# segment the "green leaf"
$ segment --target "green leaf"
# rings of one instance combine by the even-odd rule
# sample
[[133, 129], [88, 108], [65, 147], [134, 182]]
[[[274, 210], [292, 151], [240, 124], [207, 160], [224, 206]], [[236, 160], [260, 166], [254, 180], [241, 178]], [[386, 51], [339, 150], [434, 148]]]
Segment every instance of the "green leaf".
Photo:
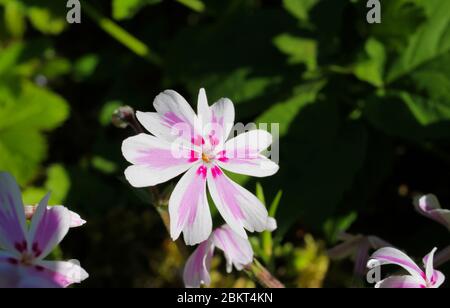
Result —
[[333, 218], [328, 219], [325, 223], [324, 226], [324, 232], [327, 238], [330, 243], [335, 243], [337, 240], [338, 235], [343, 232], [347, 231], [356, 220], [358, 216], [356, 212], [352, 212], [347, 215], [339, 217]]
[[308, 70], [315, 70], [317, 66], [317, 43], [315, 40], [306, 38], [296, 37], [289, 34], [282, 34], [274, 38], [274, 43], [280, 51], [289, 56], [288, 61], [289, 64], [305, 64]]
[[205, 5], [204, 5], [203, 1], [199, 0], [176, 0], [176, 1], [197, 12], [203, 12], [205, 9]]
[[26, 13], [25, 9], [19, 2], [13, 1], [6, 2], [4, 16], [7, 30], [13, 37], [17, 38], [21, 38], [24, 34], [26, 30]]
[[58, 34], [64, 30], [67, 25], [66, 19], [61, 16], [54, 16], [51, 11], [45, 8], [37, 7], [32, 7], [28, 9], [28, 16], [33, 26], [38, 30], [45, 34], [49, 34], [54, 35]]
[[23, 191], [23, 196], [24, 204], [29, 205], [35, 205], [49, 192], [51, 193], [51, 197], [49, 201], [49, 205], [62, 205], [70, 189], [70, 178], [68, 173], [63, 166], [58, 164], [54, 164], [48, 168], [46, 174], [47, 178], [43, 186], [44, 187], [29, 187]]
[[23, 82], [21, 86], [21, 92], [16, 100], [10, 100], [9, 96], [6, 99], [0, 96], [0, 169], [10, 171], [17, 179], [19, 183], [25, 184], [34, 177], [40, 164], [46, 158], [47, 144], [41, 132], [56, 128], [66, 119], [69, 113], [69, 108], [67, 103], [59, 96], [45, 89], [40, 88], [29, 82]]
[[256, 195], [259, 200], [265, 205], [265, 198], [263, 188], [261, 184], [261, 183], [257, 182], [259, 183], [256, 183]]
[[364, 114], [371, 123], [377, 128], [390, 135], [407, 139], [413, 141], [425, 141], [429, 139], [435, 140], [450, 137], [450, 109], [448, 101], [430, 99], [405, 92], [388, 92], [387, 94], [374, 96], [368, 99], [364, 108]]
[[145, 6], [157, 4], [161, 2], [161, 0], [113, 0], [112, 5], [112, 10], [113, 18], [118, 20], [129, 19], [133, 17], [137, 12]]
[[355, 76], [359, 79], [367, 82], [377, 87], [382, 87], [384, 83], [384, 68], [386, 60], [386, 55], [385, 50], [383, 44], [372, 38], [366, 41], [365, 48], [366, 57], [355, 64], [354, 68], [354, 72]]
[[279, 130], [280, 136], [284, 136], [288, 131], [291, 124], [302, 109], [306, 106], [315, 102], [318, 94], [325, 85], [326, 81], [319, 81], [315, 82], [311, 82], [295, 88], [292, 97], [285, 101], [275, 104], [256, 119], [256, 123], [279, 123]]
[[387, 77], [388, 82], [393, 82], [402, 77], [410, 73], [424, 65], [442, 56], [450, 51], [450, 14], [447, 13], [450, 11], [450, 1], [428, 0], [421, 3], [426, 7], [427, 20], [411, 38], [407, 47], [402, 53], [399, 59], [393, 65], [389, 71]]
[[[384, 1], [381, 6], [381, 10], [382, 22], [379, 24], [368, 24], [364, 19], [361, 23], [361, 30], [362, 28], [365, 36], [367, 31], [370, 36], [374, 37], [379, 41], [385, 45], [386, 49], [396, 52], [402, 52], [406, 47], [411, 36], [414, 34], [421, 24], [426, 18], [424, 10], [418, 0], [394, 0], [392, 1]], [[366, 13], [366, 7], [361, 5], [365, 15]]]
[[89, 77], [93, 74], [96, 69], [98, 65], [100, 60], [98, 56], [94, 54], [83, 55], [83, 57], [78, 58], [74, 65], [74, 74], [76, 79], [78, 80], [82, 80]]
[[321, 0], [283, 0], [283, 5], [285, 9], [295, 17], [302, 21], [307, 21], [308, 19], [309, 11]]

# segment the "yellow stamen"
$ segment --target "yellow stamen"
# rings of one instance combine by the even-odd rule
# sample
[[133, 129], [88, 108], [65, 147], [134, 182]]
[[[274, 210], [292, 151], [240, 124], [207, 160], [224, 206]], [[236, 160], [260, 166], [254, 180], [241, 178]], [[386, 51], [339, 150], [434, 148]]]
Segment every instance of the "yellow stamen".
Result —
[[202, 153], [202, 160], [207, 163], [211, 162], [210, 161], [210, 158], [206, 154]]

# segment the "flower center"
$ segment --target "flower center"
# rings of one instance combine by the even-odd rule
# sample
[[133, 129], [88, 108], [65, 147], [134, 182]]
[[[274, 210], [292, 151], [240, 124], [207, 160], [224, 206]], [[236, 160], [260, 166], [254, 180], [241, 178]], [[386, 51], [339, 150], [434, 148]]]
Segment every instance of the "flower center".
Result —
[[25, 253], [23, 253], [19, 262], [21, 264], [26, 266], [30, 266], [33, 265], [34, 258], [33, 254]]
[[210, 155], [206, 153], [202, 153], [202, 160], [206, 163], [210, 163], [212, 161], [213, 157]]

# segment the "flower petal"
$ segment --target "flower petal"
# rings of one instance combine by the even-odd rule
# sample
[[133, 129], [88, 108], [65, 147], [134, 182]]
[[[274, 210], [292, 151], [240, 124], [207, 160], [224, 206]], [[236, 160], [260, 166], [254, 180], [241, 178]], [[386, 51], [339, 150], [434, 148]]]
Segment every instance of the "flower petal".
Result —
[[20, 253], [27, 248], [26, 237], [26, 231], [25, 224], [26, 222], [23, 203], [22, 202], [20, 190], [14, 178], [9, 173], [2, 172], [0, 175], [0, 247], [9, 251], [14, 251]]
[[445, 281], [445, 276], [442, 272], [434, 270], [433, 277], [431, 283], [432, 284], [431, 288], [439, 288]]
[[28, 236], [28, 248], [29, 252], [33, 253], [35, 258], [41, 259], [48, 255], [52, 250], [55, 247], [59, 244], [68, 232], [70, 225], [70, 221], [71, 217], [68, 209], [61, 206], [47, 208], [48, 201], [50, 197], [49, 193], [39, 204], [33, 216]]
[[191, 165], [199, 159], [199, 155], [195, 152], [187, 149], [180, 144], [173, 143], [169, 143], [163, 140], [150, 135], [141, 134], [131, 137], [125, 140], [122, 145], [122, 152], [125, 158], [131, 163], [136, 165], [128, 167], [125, 171], [125, 176], [132, 186], [137, 187], [144, 187], [153, 186], [167, 181], [186, 171]]
[[214, 246], [211, 240], [206, 240], [199, 245], [192, 254], [187, 261], [184, 270], [183, 277], [184, 283], [187, 288], [199, 288], [203, 284], [209, 286], [211, 282], [209, 272], [211, 265], [211, 261], [213, 254], [214, 250]]
[[[86, 221], [80, 217], [80, 215], [74, 212], [69, 210], [70, 218], [70, 228], [80, 227], [86, 223]], [[37, 206], [26, 205], [25, 208], [25, 215], [27, 220], [31, 220], [35, 212], [36, 212]], [[48, 205], [47, 209], [51, 209], [50, 205], [49, 207]], [[61, 205], [53, 205], [56, 206], [63, 206]]]
[[267, 131], [259, 130], [253, 130], [242, 134], [226, 142], [224, 149], [218, 153], [218, 164], [223, 168], [231, 172], [258, 177], [263, 177], [273, 175], [278, 171], [279, 167], [278, 165], [260, 153], [262, 151], [269, 147], [272, 142], [272, 136]]
[[272, 218], [273, 217], [268, 217], [266, 227], [266, 231], [272, 232], [276, 230], [278, 226], [277, 223], [276, 219]]
[[424, 268], [425, 266], [426, 272], [426, 278], [428, 282], [432, 281], [434, 274], [434, 256], [437, 250], [437, 248], [434, 248], [430, 253], [423, 258]]
[[198, 127], [198, 119], [193, 110], [186, 100], [178, 93], [172, 90], [166, 90], [158, 95], [155, 99], [153, 104], [159, 116], [159, 119], [153, 115], [151, 115], [145, 120], [142, 116], [142, 114], [137, 114], [139, 121], [153, 134], [165, 138], [165, 140], [170, 142], [181, 137], [185, 140], [191, 142], [191, 140], [198, 140], [199, 136], [201, 139], [201, 128]]
[[425, 273], [421, 270], [413, 260], [404, 253], [397, 249], [389, 247], [385, 247], [378, 250], [371, 256], [367, 266], [371, 268], [379, 265], [392, 264], [398, 265], [402, 267], [418, 280], [424, 281], [425, 277]]
[[64, 288], [72, 284], [81, 282], [89, 277], [88, 273], [82, 268], [76, 260], [72, 260], [70, 261], [39, 261], [35, 267], [40, 274], [41, 277], [51, 281], [55, 284], [59, 286]]
[[208, 188], [218, 210], [228, 225], [237, 233], [244, 238], [247, 238], [244, 228], [251, 232], [255, 231], [260, 232], [264, 231], [267, 227], [268, 213], [266, 209], [259, 199], [247, 190], [234, 182], [223, 173], [219, 167], [215, 166], [208, 171]]
[[253, 262], [253, 251], [250, 243], [247, 239], [243, 238], [234, 232], [228, 225], [224, 225], [213, 232], [213, 238], [214, 244], [217, 248], [221, 249], [224, 253], [227, 261], [227, 272], [230, 273], [232, 269], [233, 264], [237, 270], [242, 270], [244, 266], [245, 266]]
[[375, 288], [424, 288], [425, 286], [419, 281], [415, 278], [415, 277], [407, 275], [409, 276], [392, 276], [383, 280], [379, 282], [375, 285]]
[[16, 288], [21, 279], [18, 267], [18, 261], [15, 254], [8, 252], [0, 251], [0, 288]]
[[432, 194], [428, 194], [417, 199], [414, 202], [415, 207], [418, 212], [427, 217], [445, 226], [450, 230], [450, 210], [442, 209], [440, 204], [436, 196]]
[[210, 107], [209, 107], [204, 89], [200, 89], [198, 101], [198, 112], [199, 120], [202, 126], [202, 132], [205, 139], [209, 146], [214, 147], [222, 148], [230, 133], [233, 127], [235, 115], [234, 105], [228, 98], [222, 98], [215, 103]]
[[206, 167], [202, 165], [192, 167], [180, 180], [173, 191], [169, 201], [169, 207], [171, 234], [172, 239], [176, 240], [179, 236], [182, 231], [187, 245], [194, 245], [204, 241], [210, 236], [212, 229], [212, 221], [206, 194]]

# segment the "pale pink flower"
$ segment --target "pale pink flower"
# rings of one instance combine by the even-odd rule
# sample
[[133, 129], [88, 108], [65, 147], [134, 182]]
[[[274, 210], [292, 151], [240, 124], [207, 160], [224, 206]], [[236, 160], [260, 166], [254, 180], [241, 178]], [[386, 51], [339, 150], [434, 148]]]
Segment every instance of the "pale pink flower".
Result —
[[367, 262], [369, 258], [369, 252], [371, 249], [375, 250], [392, 245], [378, 237], [375, 236], [355, 235], [345, 233], [341, 233], [338, 237], [339, 240], [344, 241], [331, 249], [327, 251], [330, 258], [338, 260], [346, 258], [350, 258], [354, 259], [355, 264], [354, 268], [354, 272], [356, 275], [363, 276], [365, 275]]
[[445, 280], [444, 274], [434, 269], [434, 255], [437, 249], [435, 247], [423, 260], [425, 271], [424, 271], [409, 257], [404, 253], [397, 249], [393, 248], [381, 248], [372, 255], [367, 265], [370, 269], [381, 265], [390, 264], [398, 265], [404, 268], [410, 275], [398, 276], [391, 276], [379, 282], [374, 286], [377, 288], [439, 288]]
[[[80, 215], [72, 211], [68, 210], [69, 211], [70, 219], [70, 223], [69, 228], [74, 228], [82, 226], [87, 222], [81, 218]], [[25, 215], [27, 220], [31, 220], [37, 209], [37, 206], [27, 205], [25, 207]], [[51, 208], [49, 205], [47, 208], [49, 211]], [[54, 205], [56, 206], [63, 207], [62, 205]]]
[[429, 194], [416, 199], [415, 198], [414, 204], [417, 211], [421, 214], [443, 225], [450, 231], [450, 210], [442, 209], [439, 201], [436, 196], [432, 194]]
[[183, 231], [186, 244], [193, 245], [204, 242], [212, 232], [212, 221], [207, 198], [206, 186], [216, 206], [227, 224], [243, 238], [247, 238], [244, 228], [251, 232], [264, 230], [268, 222], [268, 212], [262, 203], [250, 192], [233, 181], [223, 173], [222, 168], [237, 173], [260, 177], [272, 175], [278, 171], [279, 166], [260, 153], [265, 150], [272, 144], [272, 135], [266, 131], [260, 130], [249, 131], [227, 141], [234, 123], [234, 105], [229, 99], [224, 98], [209, 107], [204, 89], [200, 89], [198, 99], [198, 117], [185, 99], [175, 91], [168, 90], [155, 97], [154, 106], [157, 112], [136, 112], [137, 120], [153, 135], [141, 134], [127, 139], [123, 142], [122, 151], [124, 156], [132, 165], [125, 170], [125, 176], [132, 186], [137, 187], [153, 186], [167, 181], [185, 172], [176, 186], [169, 200], [170, 228], [171, 237], [175, 241]]
[[61, 206], [47, 207], [49, 194], [40, 202], [33, 215], [29, 227], [27, 225], [24, 207], [19, 188], [12, 176], [7, 173], [0, 173], [0, 287], [66, 287], [74, 283], [78, 283], [87, 278], [88, 274], [76, 262], [54, 261], [43, 260], [61, 241], [67, 233], [71, 224], [71, 215], [68, 209]]
[[185, 286], [191, 288], [197, 288], [203, 285], [209, 286], [211, 281], [209, 272], [214, 251], [216, 247], [223, 251], [224, 253], [227, 264], [227, 272], [230, 273], [233, 266], [238, 270], [242, 270], [247, 265], [253, 262], [253, 251], [250, 242], [237, 234], [228, 226], [226, 225], [216, 229], [207, 240], [199, 244], [186, 263], [183, 275]]

